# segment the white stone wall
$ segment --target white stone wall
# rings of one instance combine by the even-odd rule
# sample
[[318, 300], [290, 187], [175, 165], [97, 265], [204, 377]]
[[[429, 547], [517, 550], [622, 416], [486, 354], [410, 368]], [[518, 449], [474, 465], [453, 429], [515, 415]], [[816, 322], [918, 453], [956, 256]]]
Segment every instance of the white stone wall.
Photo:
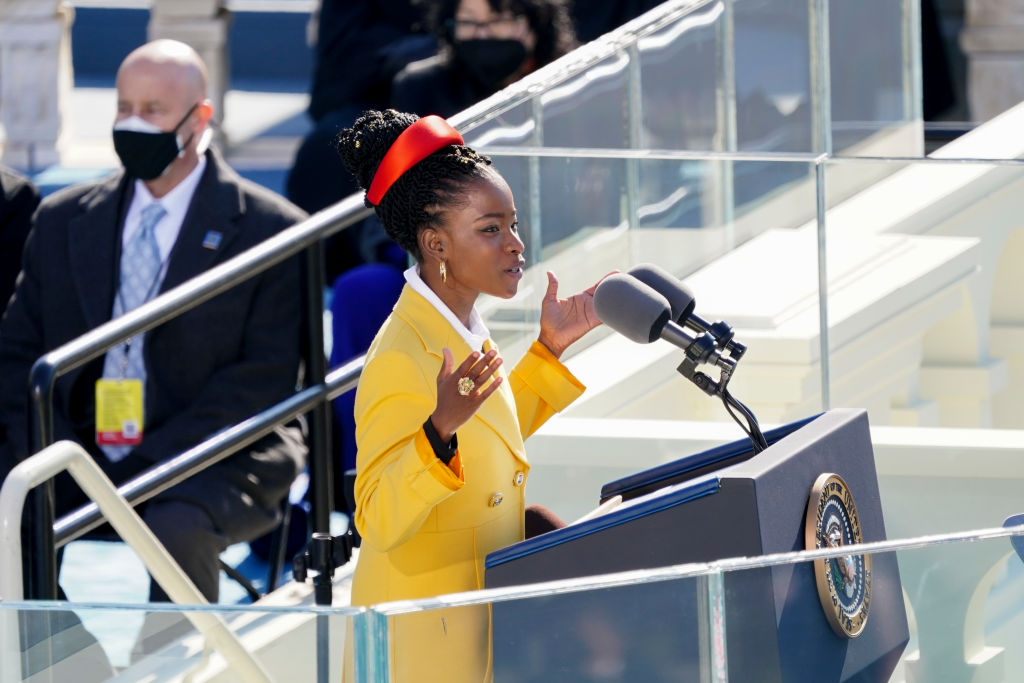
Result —
[[[70, 30], [74, 17], [73, 9], [67, 0], [0, 0], [0, 144], [3, 150], [0, 159], [5, 164], [32, 171], [61, 163], [64, 144], [63, 119], [70, 114], [67, 110], [73, 79]], [[224, 99], [228, 78], [227, 35], [231, 15], [220, 0], [152, 0], [149, 39], [171, 38], [183, 41], [194, 47], [207, 64], [210, 80], [210, 97], [215, 109], [215, 122], [223, 121]]]
[[72, 66], [70, 56], [70, 27], [73, 20], [73, 9], [64, 0], [4, 0], [0, 5], [0, 120], [6, 136], [2, 159], [5, 164], [32, 170], [39, 169], [59, 162], [62, 139], [62, 120], [72, 84]]
[[230, 14], [221, 0], [152, 0], [151, 17], [148, 29], [148, 39], [170, 38], [189, 44], [197, 51], [207, 66], [209, 78], [209, 98], [214, 106], [214, 122], [223, 123], [224, 95], [228, 87], [229, 63], [227, 45], [228, 30], [230, 25]]

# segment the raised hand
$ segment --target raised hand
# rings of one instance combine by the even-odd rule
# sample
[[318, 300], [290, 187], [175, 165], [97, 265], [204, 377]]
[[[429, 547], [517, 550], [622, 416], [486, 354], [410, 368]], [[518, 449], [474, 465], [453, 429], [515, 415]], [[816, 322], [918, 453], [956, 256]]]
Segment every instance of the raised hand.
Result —
[[[474, 351], [453, 371], [453, 354], [446, 347], [443, 351], [443, 362], [437, 377], [437, 405], [431, 417], [432, 422], [442, 440], [449, 441], [458, 429], [470, 419], [489, 396], [501, 385], [503, 378], [494, 374], [503, 362], [494, 349], [484, 354]], [[493, 376], [493, 381], [487, 383]]]
[[541, 328], [538, 340], [548, 348], [556, 358], [561, 356], [566, 348], [596, 326], [602, 324], [594, 312], [593, 296], [597, 283], [585, 290], [566, 299], [559, 299], [557, 295], [558, 281], [555, 275], [548, 271], [548, 287], [542, 301], [540, 324]]

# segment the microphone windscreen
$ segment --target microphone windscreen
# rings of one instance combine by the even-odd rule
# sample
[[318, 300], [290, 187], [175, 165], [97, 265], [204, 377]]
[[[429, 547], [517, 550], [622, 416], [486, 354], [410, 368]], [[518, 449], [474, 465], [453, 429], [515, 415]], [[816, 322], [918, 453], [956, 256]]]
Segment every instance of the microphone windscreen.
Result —
[[594, 297], [595, 312], [601, 321], [624, 336], [637, 343], [650, 343], [658, 339], [663, 328], [670, 318], [671, 310], [667, 300], [647, 285], [628, 274], [617, 273], [604, 278], [595, 290]]
[[695, 299], [689, 289], [679, 280], [662, 268], [656, 265], [647, 263], [638, 265], [628, 271], [628, 273], [647, 285], [666, 298], [670, 306], [672, 319], [681, 325], [692, 315], [695, 305]]

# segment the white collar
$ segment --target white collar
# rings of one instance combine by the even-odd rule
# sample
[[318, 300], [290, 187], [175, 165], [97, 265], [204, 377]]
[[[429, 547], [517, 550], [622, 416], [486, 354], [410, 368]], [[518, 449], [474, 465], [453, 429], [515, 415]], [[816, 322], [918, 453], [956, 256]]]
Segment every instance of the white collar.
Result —
[[138, 228], [142, 210], [154, 202], [158, 202], [168, 214], [156, 225], [155, 235], [161, 258], [165, 265], [177, 239], [198, 185], [207, 166], [205, 155], [201, 155], [195, 168], [180, 182], [161, 198], [155, 200], [143, 181], [136, 179], [134, 183], [134, 193], [126, 217], [122, 235], [123, 245], [127, 244]]
[[190, 203], [195, 190], [207, 165], [206, 155], [200, 155], [196, 165], [185, 178], [176, 185], [162, 197], [158, 199], [153, 197], [144, 181], [135, 178], [135, 194], [142, 200], [141, 205], [146, 206], [153, 202], [158, 202], [169, 212], [180, 207], [186, 209]]
[[[420, 294], [445, 318], [473, 350], [482, 350], [484, 342], [490, 338], [490, 333], [479, 314], [474, 306], [471, 310], [469, 318], [470, 325], [468, 329], [451, 310], [423, 280], [419, 274], [417, 264], [404, 271], [404, 277], [414, 291]], [[458, 358], [455, 362], [461, 362]]]

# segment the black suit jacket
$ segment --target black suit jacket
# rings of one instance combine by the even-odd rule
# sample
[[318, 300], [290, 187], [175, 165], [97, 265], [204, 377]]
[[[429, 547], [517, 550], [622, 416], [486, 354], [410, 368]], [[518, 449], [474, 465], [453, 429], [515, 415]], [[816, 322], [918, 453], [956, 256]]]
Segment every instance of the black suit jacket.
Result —
[[0, 314], [4, 309], [14, 290], [17, 275], [20, 271], [23, 247], [31, 226], [33, 213], [40, 201], [39, 192], [28, 179], [0, 166]]
[[[116, 484], [119, 465], [126, 476], [174, 456], [219, 431], [237, 423], [294, 392], [300, 357], [300, 298], [298, 264], [294, 258], [210, 300], [149, 332], [144, 349], [146, 366], [146, 427], [143, 441], [127, 458], [111, 468]], [[0, 423], [4, 433], [0, 450], [0, 474], [28, 455], [26, 386], [29, 370], [38, 357], [109, 320], [117, 286], [123, 221], [134, 183], [121, 172], [98, 182], [68, 188], [42, 201], [25, 252], [24, 274], [0, 325]], [[276, 195], [239, 177], [214, 153], [208, 151], [206, 167], [172, 251], [161, 291], [166, 291], [253, 246], [305, 217], [302, 212]], [[275, 504], [289, 487], [305, 452], [285, 430], [278, 430], [252, 452], [237, 454], [203, 474], [172, 489], [175, 497], [193, 500], [210, 508], [211, 515], [227, 514], [231, 508], [218, 507], [218, 489], [228, 480], [263, 506]], [[77, 440], [105, 462], [95, 444], [94, 384], [102, 372], [102, 357], [59, 378], [55, 388], [54, 425], [56, 438]], [[202, 246], [209, 230], [222, 233], [216, 250]]]

